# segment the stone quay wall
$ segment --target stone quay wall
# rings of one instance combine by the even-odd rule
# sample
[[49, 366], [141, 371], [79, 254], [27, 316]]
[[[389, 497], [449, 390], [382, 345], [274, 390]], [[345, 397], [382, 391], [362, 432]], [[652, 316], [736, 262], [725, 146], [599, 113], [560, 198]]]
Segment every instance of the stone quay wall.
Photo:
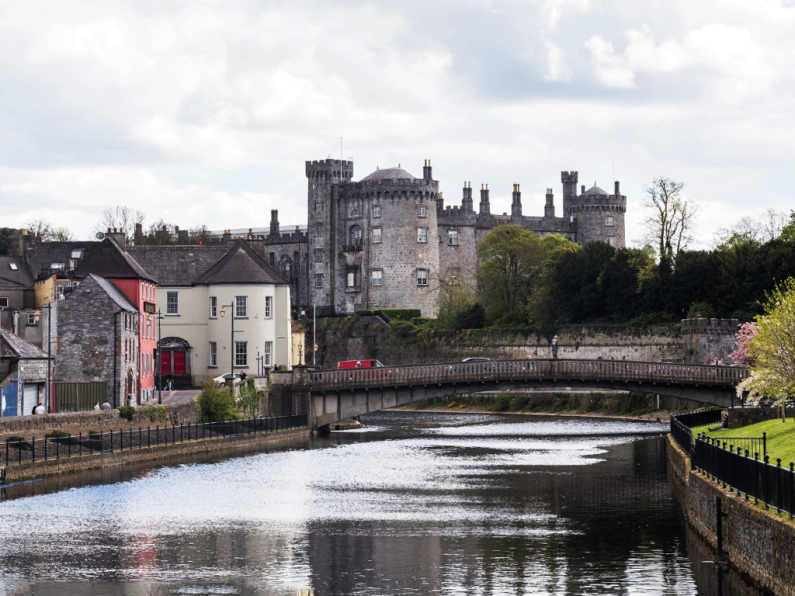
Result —
[[739, 408], [735, 407], [727, 410], [726, 414], [728, 417], [728, 429], [739, 428], [780, 417], [780, 410], [776, 407], [753, 407]]
[[667, 443], [669, 481], [677, 498], [685, 511], [688, 523], [698, 535], [708, 543], [713, 549], [717, 549], [716, 497], [722, 497], [722, 509], [727, 515], [723, 522], [723, 544], [730, 565], [760, 587], [779, 596], [795, 596], [795, 567], [792, 563], [795, 559], [795, 523], [789, 520], [789, 514], [777, 514], [773, 508], [768, 510], [730, 492], [696, 471], [691, 471], [689, 458], [676, 444], [672, 437], [668, 434]]
[[56, 460], [40, 461], [7, 466], [3, 469], [6, 483], [10, 483], [53, 475], [139, 463], [164, 461], [172, 458], [189, 455], [206, 454], [228, 450], [255, 449], [288, 441], [294, 438], [308, 436], [309, 428], [299, 428], [266, 433], [209, 439], [121, 452], [94, 454]]
[[45, 434], [54, 430], [60, 430], [76, 434], [90, 430], [105, 432], [112, 430], [136, 428], [149, 426], [193, 423], [197, 422], [195, 405], [191, 402], [172, 405], [136, 407], [132, 422], [120, 417], [119, 410], [101, 411], [92, 411], [8, 417], [0, 417], [0, 440], [12, 435], [21, 436], [27, 439], [32, 437], [43, 438]]

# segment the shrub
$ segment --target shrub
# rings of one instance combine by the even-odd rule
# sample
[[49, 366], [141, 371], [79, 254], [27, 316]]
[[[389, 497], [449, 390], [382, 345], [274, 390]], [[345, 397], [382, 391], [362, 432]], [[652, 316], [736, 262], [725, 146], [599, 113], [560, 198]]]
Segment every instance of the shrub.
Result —
[[494, 399], [489, 409], [492, 411], [503, 412], [508, 411], [511, 405], [511, 394], [506, 392], [507, 393], [499, 393]]
[[132, 422], [133, 418], [135, 414], [135, 408], [131, 406], [119, 406], [118, 409], [120, 417], [129, 421]]
[[49, 433], [45, 434], [46, 439], [47, 438], [54, 438], [56, 439], [67, 438], [71, 435], [65, 431], [58, 430], [54, 430]]
[[256, 390], [253, 378], [248, 378], [244, 384], [240, 387], [240, 409], [249, 417], [254, 417], [258, 416], [260, 409], [263, 396], [264, 398], [264, 393]]
[[31, 445], [23, 437], [17, 436], [9, 436], [5, 441], [13, 447], [17, 447], [18, 449], [28, 451], [32, 450]]
[[168, 414], [164, 405], [148, 405], [146, 411], [150, 421], [154, 422], [158, 421], [163, 422], [168, 422]]
[[380, 309], [378, 312], [386, 315], [391, 321], [395, 321], [399, 320], [409, 322], [415, 318], [421, 317], [421, 313], [420, 309]]
[[203, 391], [195, 399], [196, 410], [197, 418], [202, 422], [215, 422], [241, 419], [235, 408], [235, 401], [230, 388], [222, 389], [213, 382], [206, 382], [203, 386]]

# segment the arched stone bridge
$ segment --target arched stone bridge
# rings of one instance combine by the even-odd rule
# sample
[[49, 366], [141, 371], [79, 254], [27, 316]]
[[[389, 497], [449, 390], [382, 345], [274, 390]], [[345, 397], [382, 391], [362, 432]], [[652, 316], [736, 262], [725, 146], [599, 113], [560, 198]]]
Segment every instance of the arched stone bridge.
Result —
[[309, 411], [311, 427], [316, 428], [366, 413], [422, 400], [488, 391], [518, 391], [526, 388], [563, 390], [567, 388], [581, 389], [633, 391], [676, 397], [722, 406], [734, 405], [736, 385], [749, 375], [745, 367], [712, 366], [651, 362], [600, 360], [535, 360], [512, 360], [318, 371], [312, 371], [304, 367], [295, 367], [292, 371], [272, 373], [272, 383], [282, 394], [290, 392], [293, 410]]

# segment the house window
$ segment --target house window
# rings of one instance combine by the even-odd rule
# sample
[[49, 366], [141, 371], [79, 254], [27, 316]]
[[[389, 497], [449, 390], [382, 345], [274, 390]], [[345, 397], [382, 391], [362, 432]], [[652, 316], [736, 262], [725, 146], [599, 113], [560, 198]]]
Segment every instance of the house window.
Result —
[[210, 315], [209, 313], [210, 318], [217, 318], [217, 297], [212, 296], [214, 297], [210, 297]]
[[209, 342], [209, 366], [213, 367], [217, 367], [217, 342]]
[[612, 216], [606, 216], [605, 219], [605, 226], [612, 227], [614, 226], [614, 217]]
[[318, 289], [322, 289], [323, 287], [324, 275], [322, 274], [315, 274], [314, 279], [315, 282], [314, 287]]
[[372, 270], [371, 274], [372, 286], [381, 286], [383, 282], [383, 271], [379, 269], [377, 270]]
[[417, 239], [418, 243], [427, 243], [427, 233], [428, 229], [424, 227], [418, 227], [417, 230]]
[[323, 262], [324, 258], [323, 248], [317, 248], [315, 249], [314, 250], [314, 254], [315, 262]]
[[0, 297], [0, 308], [8, 308], [9, 306], [9, 298], [7, 297]]
[[247, 317], [247, 296], [235, 296], [235, 318], [243, 318]]
[[448, 233], [448, 241], [449, 245], [453, 246], [457, 246], [458, 244], [458, 231], [454, 230], [449, 230]]
[[426, 206], [422, 205], [419, 205], [417, 209], [417, 215], [422, 218], [426, 217]]
[[272, 297], [270, 296], [266, 296], [265, 299], [265, 315], [264, 315], [266, 319], [270, 319], [272, 316]]
[[381, 216], [381, 207], [379, 206], [374, 206], [373, 209], [373, 217], [376, 218], [380, 218]]
[[78, 259], [82, 258], [83, 254], [83, 249], [76, 249], [71, 252], [71, 258], [74, 259]]
[[606, 242], [611, 246], [615, 246], [615, 241], [614, 236], [610, 235], [606, 236]]
[[424, 269], [417, 269], [417, 286], [428, 286], [428, 270]]
[[51, 269], [56, 270], [63, 270], [64, 268], [64, 263], [62, 262], [52, 262], [51, 265]]
[[315, 225], [315, 233], [316, 237], [322, 237], [323, 235], [323, 223], [319, 223]]
[[268, 341], [269, 342], [265, 342], [264, 348], [263, 365], [266, 366], [272, 366], [272, 342]]
[[235, 366], [247, 366], [247, 342], [235, 342]]
[[351, 244], [355, 246], [360, 246], [362, 243], [362, 230], [358, 226], [354, 226], [351, 230]]
[[372, 233], [372, 242], [375, 243], [381, 243], [382, 233], [382, 228], [373, 228]]
[[27, 318], [27, 322], [28, 326], [32, 326], [37, 325], [36, 317], [34, 313], [28, 313]]
[[178, 292], [169, 291], [167, 294], [167, 315], [176, 315], [179, 313], [178, 304], [179, 306], [178, 296]]
[[351, 212], [351, 217], [358, 217], [358, 211], [355, 209], [354, 208]]

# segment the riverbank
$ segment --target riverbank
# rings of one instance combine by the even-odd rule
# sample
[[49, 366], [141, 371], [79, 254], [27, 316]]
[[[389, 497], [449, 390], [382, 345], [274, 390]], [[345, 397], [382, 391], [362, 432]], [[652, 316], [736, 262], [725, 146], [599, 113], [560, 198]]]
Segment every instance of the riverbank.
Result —
[[175, 458], [198, 454], [204, 455], [231, 450], [257, 449], [309, 435], [308, 426], [255, 434], [244, 434], [237, 436], [221, 436], [204, 439], [191, 440], [174, 444], [142, 447], [125, 451], [97, 452], [56, 459], [51, 459], [4, 466], [0, 471], [7, 484], [45, 477], [50, 475], [67, 474], [90, 470], [150, 462], [166, 461]]
[[774, 509], [766, 509], [721, 486], [700, 473], [691, 469], [690, 459], [669, 434], [666, 441], [669, 482], [675, 496], [685, 512], [688, 524], [713, 549], [717, 550], [717, 532], [716, 499], [720, 497], [723, 511], [726, 515], [722, 525], [723, 547], [728, 564], [761, 588], [779, 596], [795, 596], [795, 567], [791, 564], [795, 557], [795, 523], [785, 514], [777, 514]]

